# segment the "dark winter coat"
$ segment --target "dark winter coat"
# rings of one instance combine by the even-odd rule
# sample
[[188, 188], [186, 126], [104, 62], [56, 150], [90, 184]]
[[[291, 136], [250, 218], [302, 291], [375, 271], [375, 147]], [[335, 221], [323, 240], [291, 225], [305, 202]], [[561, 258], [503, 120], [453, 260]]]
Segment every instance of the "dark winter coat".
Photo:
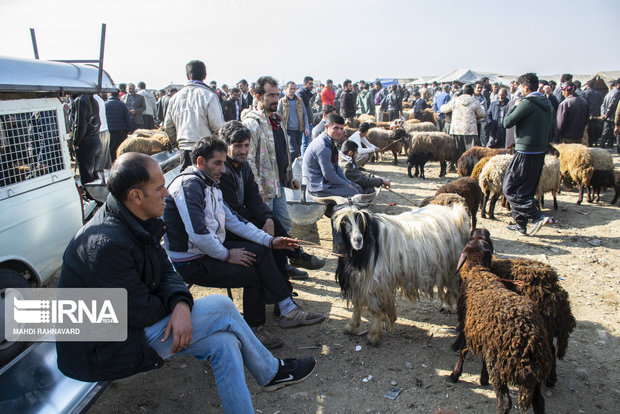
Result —
[[58, 367], [66, 376], [82, 381], [90, 382], [123, 378], [145, 371], [161, 367], [163, 359], [148, 345], [144, 329], [169, 315], [179, 301], [186, 301], [191, 307], [193, 300], [181, 277], [177, 274], [160, 242], [166, 228], [162, 220], [154, 218], [142, 223], [120, 202], [113, 195], [109, 195], [107, 201], [96, 214], [76, 235], [65, 250], [58, 288], [83, 288], [113, 287], [126, 289], [128, 302], [128, 338], [123, 342], [57, 342]]

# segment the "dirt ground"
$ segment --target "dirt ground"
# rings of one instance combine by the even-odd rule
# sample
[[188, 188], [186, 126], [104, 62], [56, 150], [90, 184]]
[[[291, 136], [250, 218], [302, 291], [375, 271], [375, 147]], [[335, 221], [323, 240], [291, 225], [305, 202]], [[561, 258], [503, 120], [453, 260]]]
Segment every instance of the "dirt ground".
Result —
[[[383, 342], [379, 348], [369, 347], [364, 336], [347, 336], [342, 331], [351, 314], [340, 294], [339, 287], [334, 278], [337, 258], [330, 256], [324, 269], [310, 272], [310, 279], [293, 282], [301, 304], [310, 310], [327, 313], [328, 318], [319, 325], [289, 330], [279, 328], [269, 305], [267, 326], [276, 335], [285, 340], [285, 346], [273, 353], [279, 358], [314, 355], [318, 364], [311, 378], [302, 383], [271, 393], [263, 392], [248, 373], [247, 381], [257, 413], [432, 413], [439, 407], [459, 413], [492, 413], [496, 407], [492, 387], [481, 387], [478, 382], [480, 362], [469, 355], [460, 383], [454, 384], [446, 379], [458, 357], [449, 347], [455, 337], [456, 315], [439, 313], [440, 303], [423, 299], [415, 304], [401, 297], [397, 302], [398, 318], [394, 331], [383, 334]], [[509, 213], [498, 205], [496, 209], [497, 221], [478, 218], [478, 226], [489, 228], [499, 257], [528, 257], [550, 263], [560, 273], [562, 286], [569, 292], [573, 313], [578, 321], [564, 360], [558, 362], [558, 384], [553, 388], [542, 388], [548, 413], [617, 413], [620, 400], [620, 292], [620, 237], [620, 208], [609, 205], [614, 190], [605, 191], [600, 204], [576, 205], [577, 191], [563, 190], [558, 199], [560, 208], [554, 212], [550, 198], [544, 210], [556, 223], [546, 225], [536, 236], [527, 237], [508, 232], [505, 228], [510, 221]], [[211, 367], [192, 358], [173, 358], [161, 369], [114, 382], [91, 409], [90, 413], [120, 413], [221, 412]], [[403, 158], [398, 166], [392, 166], [389, 155], [385, 161], [367, 165], [368, 170], [392, 180], [394, 190], [417, 201], [432, 194], [439, 186], [457, 177], [450, 173], [446, 179], [438, 179], [439, 167], [435, 162], [428, 165], [426, 180], [408, 178]], [[315, 242], [330, 250], [332, 243], [329, 219], [323, 218], [313, 226], [293, 227], [292, 236]], [[383, 189], [372, 211], [395, 214], [412, 207], [400, 197]], [[223, 289], [193, 288], [196, 297], [214, 293], [226, 294]], [[393, 387], [403, 390], [395, 400], [385, 398], [384, 394]], [[234, 289], [235, 301], [241, 311], [240, 289]], [[307, 249], [315, 254], [326, 255], [321, 249]], [[614, 154], [616, 168], [620, 167], [620, 158]], [[361, 330], [368, 329], [364, 318]], [[511, 390], [514, 405], [516, 394]]]

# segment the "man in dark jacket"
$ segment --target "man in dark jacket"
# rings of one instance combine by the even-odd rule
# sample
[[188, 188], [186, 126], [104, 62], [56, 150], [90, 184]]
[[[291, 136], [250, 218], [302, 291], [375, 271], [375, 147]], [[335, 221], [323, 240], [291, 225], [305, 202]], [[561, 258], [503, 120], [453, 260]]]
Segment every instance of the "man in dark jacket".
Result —
[[223, 116], [225, 121], [238, 120], [240, 119], [241, 108], [239, 105], [239, 101], [240, 89], [235, 87], [231, 90], [231, 94], [229, 99], [224, 100], [222, 107], [223, 112]]
[[312, 139], [312, 134], [314, 114], [312, 108], [312, 104], [314, 93], [314, 79], [310, 76], [305, 76], [303, 82], [303, 87], [297, 90], [296, 93], [297, 96], [302, 99], [307, 115], [309, 121], [308, 128], [305, 128], [309, 131], [303, 131], [302, 143], [301, 148], [301, 157], [305, 152], [305, 151]]
[[105, 103], [106, 117], [110, 134], [110, 153], [112, 162], [116, 161], [116, 152], [121, 143], [127, 138], [128, 132], [131, 128], [131, 121], [130, 114], [126, 106], [119, 98], [119, 92], [112, 92], [111, 96]]
[[603, 123], [599, 118], [601, 114], [601, 106], [603, 102], [603, 97], [600, 92], [592, 88], [594, 82], [590, 79], [585, 85], [584, 89], [580, 97], [584, 98], [589, 103], [589, 118], [587, 127], [587, 131], [589, 140], [589, 146], [593, 146], [597, 144], [601, 135], [603, 127]]
[[340, 113], [342, 117], [351, 122], [355, 116], [356, 108], [355, 106], [356, 100], [355, 96], [353, 92], [352, 81], [348, 79], [343, 82], [343, 91], [340, 98]]
[[144, 128], [145, 126], [143, 114], [146, 109], [146, 101], [144, 97], [136, 93], [136, 89], [134, 84], [131, 82], [128, 86], [128, 93], [121, 98], [122, 102], [126, 104], [131, 116], [132, 124], [130, 131], [131, 133], [136, 129]]
[[168, 195], [163, 174], [157, 162], [144, 154], [128, 153], [119, 157], [112, 167], [108, 183], [110, 194], [106, 203], [89, 223], [82, 228], [70, 243], [65, 252], [58, 287], [63, 288], [89, 288], [112, 287], [127, 289], [128, 306], [128, 337], [124, 342], [57, 342], [58, 366], [65, 375], [83, 381], [95, 381], [119, 379], [163, 366], [164, 359], [176, 354], [195, 356], [199, 360], [210, 359], [224, 412], [253, 412], [251, 398], [245, 382], [244, 365], [267, 391], [300, 381], [311, 373], [315, 363], [313, 358], [282, 361], [274, 358], [252, 333], [230, 299], [219, 295], [207, 296], [194, 301], [180, 276], [176, 273], [159, 241], [166, 230], [160, 217], [165, 209], [164, 198]]
[[[226, 161], [226, 171], [220, 179], [220, 187], [225, 203], [242, 217], [272, 236], [279, 236], [290, 237], [278, 220], [274, 218], [272, 212], [263, 201], [254, 178], [252, 170], [247, 162], [247, 156], [249, 152], [251, 133], [241, 122], [232, 121], [226, 123], [220, 130], [219, 135], [228, 144], [228, 151]], [[316, 256], [305, 253], [300, 247], [293, 250], [272, 250], [273, 256], [277, 266], [292, 292], [292, 286], [288, 281], [288, 275], [294, 279], [308, 279], [308, 273], [295, 268], [288, 265], [287, 256], [295, 265], [312, 270], [318, 269], [324, 266], [327, 261]], [[234, 234], [230, 233], [225, 237], [233, 239], [237, 239]]]
[[505, 148], [506, 132], [506, 128], [504, 128], [503, 123], [504, 118], [508, 109], [507, 89], [503, 88], [498, 91], [498, 99], [492, 101], [490, 106], [486, 114], [487, 122], [489, 129], [489, 140], [487, 144], [489, 148]]
[[85, 184], [96, 180], [96, 167], [102, 151], [102, 146], [99, 137], [99, 132], [100, 122], [98, 105], [92, 95], [76, 95], [72, 101], [70, 118], [72, 123], [73, 143], [79, 170], [81, 183]]
[[533, 226], [529, 235], [535, 234], [548, 220], [539, 210], [534, 196], [540, 177], [544, 163], [545, 154], [549, 141], [550, 131], [552, 127], [552, 117], [553, 109], [550, 102], [544, 95], [537, 91], [538, 83], [538, 78], [533, 72], [522, 75], [518, 79], [523, 97], [509, 110], [504, 119], [504, 128], [516, 127], [515, 148], [516, 152], [507, 169], [503, 184], [503, 191], [511, 207], [511, 213], [515, 223], [507, 228], [525, 235], [528, 219], [533, 219]]
[[575, 95], [575, 85], [571, 82], [566, 82], [561, 85], [564, 100], [558, 105], [557, 118], [558, 141], [562, 143], [581, 143], [588, 118], [588, 114], [589, 110], [588, 103], [585, 99]]
[[608, 146], [613, 147], [615, 139], [614, 133], [615, 125], [614, 121], [616, 112], [620, 99], [620, 77], [613, 85], [605, 97], [601, 109], [601, 114], [604, 124], [601, 138], [599, 144], [601, 148]]

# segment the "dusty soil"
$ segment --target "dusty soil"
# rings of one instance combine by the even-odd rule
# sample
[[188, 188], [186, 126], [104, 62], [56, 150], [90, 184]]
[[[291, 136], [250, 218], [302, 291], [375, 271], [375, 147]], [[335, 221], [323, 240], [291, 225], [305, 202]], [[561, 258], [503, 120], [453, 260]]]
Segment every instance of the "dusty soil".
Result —
[[[394, 331], [384, 333], [382, 346], [375, 348], [369, 347], [364, 336], [347, 336], [342, 331], [351, 313], [342, 299], [334, 275], [337, 259], [331, 256], [323, 269], [311, 272], [308, 281], [294, 281], [295, 291], [299, 293], [299, 302], [309, 309], [326, 313], [329, 318], [320, 325], [281, 331], [269, 308], [267, 325], [272, 332], [285, 340], [285, 347], [274, 352], [277, 357], [314, 356], [318, 362], [313, 376], [300, 384], [271, 393], [263, 392], [248, 373], [247, 380], [257, 413], [390, 413], [395, 412], [432, 413], [439, 407], [459, 413], [494, 413], [495, 401], [491, 387], [481, 387], [478, 382], [480, 362], [471, 357], [467, 359], [461, 381], [455, 385], [446, 379], [458, 357], [449, 347], [455, 337], [456, 315], [439, 313], [440, 303], [423, 299], [415, 304], [401, 297], [397, 305], [399, 316]], [[535, 258], [550, 263], [560, 273], [562, 286], [569, 292], [573, 312], [578, 322], [572, 335], [566, 357], [558, 363], [558, 383], [553, 389], [542, 388], [548, 413], [617, 413], [620, 399], [620, 315], [619, 311], [620, 263], [619, 248], [620, 208], [608, 205], [614, 194], [611, 189], [603, 194], [601, 203], [576, 205], [577, 192], [565, 189], [559, 197], [559, 209], [554, 212], [550, 199], [544, 211], [555, 219], [555, 224], [546, 225], [535, 237], [518, 236], [504, 229], [510, 221], [509, 213], [498, 205], [496, 209], [497, 222], [478, 218], [478, 225], [490, 229], [498, 256]], [[219, 412], [221, 409], [210, 364], [190, 358], [173, 358], [161, 369], [114, 382], [91, 409], [91, 413], [120, 413]], [[435, 162], [427, 166], [427, 180], [408, 178], [401, 158], [399, 166], [392, 166], [389, 156], [385, 161], [367, 165], [368, 170], [392, 179], [394, 190], [417, 201], [432, 194], [439, 186], [456, 177], [453, 173], [446, 179], [438, 179], [439, 168]], [[315, 225], [293, 228], [294, 237], [319, 243], [329, 249], [332, 243], [329, 219], [323, 218]], [[404, 199], [383, 190], [371, 210], [395, 215], [411, 207]], [[225, 290], [193, 288], [196, 297], [214, 293], [224, 294]], [[385, 399], [384, 395], [392, 386], [403, 390], [396, 400]], [[241, 311], [240, 290], [233, 291], [236, 303]], [[323, 255], [327, 253], [318, 249], [308, 249], [313, 253]], [[362, 330], [367, 329], [367, 322], [363, 319]], [[617, 169], [620, 159], [614, 154]], [[516, 394], [511, 390], [514, 404]]]

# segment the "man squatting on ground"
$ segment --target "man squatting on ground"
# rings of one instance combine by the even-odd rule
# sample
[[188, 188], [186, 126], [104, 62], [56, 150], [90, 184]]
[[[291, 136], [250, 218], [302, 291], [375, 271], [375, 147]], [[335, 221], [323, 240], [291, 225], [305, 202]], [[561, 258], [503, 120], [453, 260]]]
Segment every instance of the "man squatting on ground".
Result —
[[[117, 159], [111, 168], [108, 186], [110, 193], [106, 202], [89, 222], [80, 230], [69, 244], [64, 254], [58, 288], [123, 288], [127, 290], [128, 308], [128, 338], [123, 342], [57, 342], [58, 367], [68, 377], [89, 382], [120, 379], [142, 372], [161, 367], [165, 359], [174, 355], [191, 355], [200, 360], [208, 359], [211, 364], [224, 413], [255, 413], [245, 380], [244, 365], [264, 390], [271, 391], [303, 380], [313, 371], [315, 364], [314, 358], [277, 360], [257, 339], [230, 299], [220, 295], [212, 295], [193, 300], [191, 294], [173, 267], [159, 241], [166, 230], [160, 217], [165, 210], [164, 198], [168, 195], [163, 174], [157, 162], [147, 155], [127, 152]], [[280, 245], [290, 243], [282, 238], [276, 244]]]
[[346, 178], [352, 182], [358, 185], [362, 188], [362, 192], [368, 194], [375, 192], [375, 187], [386, 186], [388, 189], [390, 185], [390, 180], [371, 174], [362, 172], [357, 165], [356, 160], [358, 157], [358, 146], [356, 142], [348, 140], [342, 144], [341, 165]]
[[[280, 327], [289, 328], [320, 323], [326, 315], [310, 313], [302, 310], [292, 301], [289, 290], [277, 267], [270, 249], [292, 249], [296, 246], [294, 240], [284, 237], [273, 237], [238, 215], [225, 204], [219, 185], [220, 178], [226, 171], [227, 145], [217, 138], [206, 138], [197, 142], [191, 153], [192, 165], [170, 183], [163, 218], [169, 229], [164, 238], [166, 249], [175, 267], [186, 282], [211, 287], [244, 287], [243, 306], [244, 318], [257, 334], [264, 335], [264, 344], [272, 348], [279, 346], [262, 327], [266, 322], [265, 307], [266, 301], [277, 304], [280, 311]], [[227, 231], [239, 237], [235, 240], [226, 238]]]
[[544, 164], [545, 153], [548, 146], [552, 124], [553, 108], [548, 99], [537, 90], [539, 81], [535, 73], [528, 73], [519, 77], [518, 81], [523, 97], [509, 110], [504, 119], [504, 128], [510, 128], [516, 125], [515, 146], [516, 152], [507, 169], [503, 184], [503, 191], [511, 207], [511, 214], [516, 224], [506, 227], [525, 235], [528, 219], [532, 219], [533, 225], [530, 235], [534, 235], [549, 219], [540, 212], [534, 196]]

